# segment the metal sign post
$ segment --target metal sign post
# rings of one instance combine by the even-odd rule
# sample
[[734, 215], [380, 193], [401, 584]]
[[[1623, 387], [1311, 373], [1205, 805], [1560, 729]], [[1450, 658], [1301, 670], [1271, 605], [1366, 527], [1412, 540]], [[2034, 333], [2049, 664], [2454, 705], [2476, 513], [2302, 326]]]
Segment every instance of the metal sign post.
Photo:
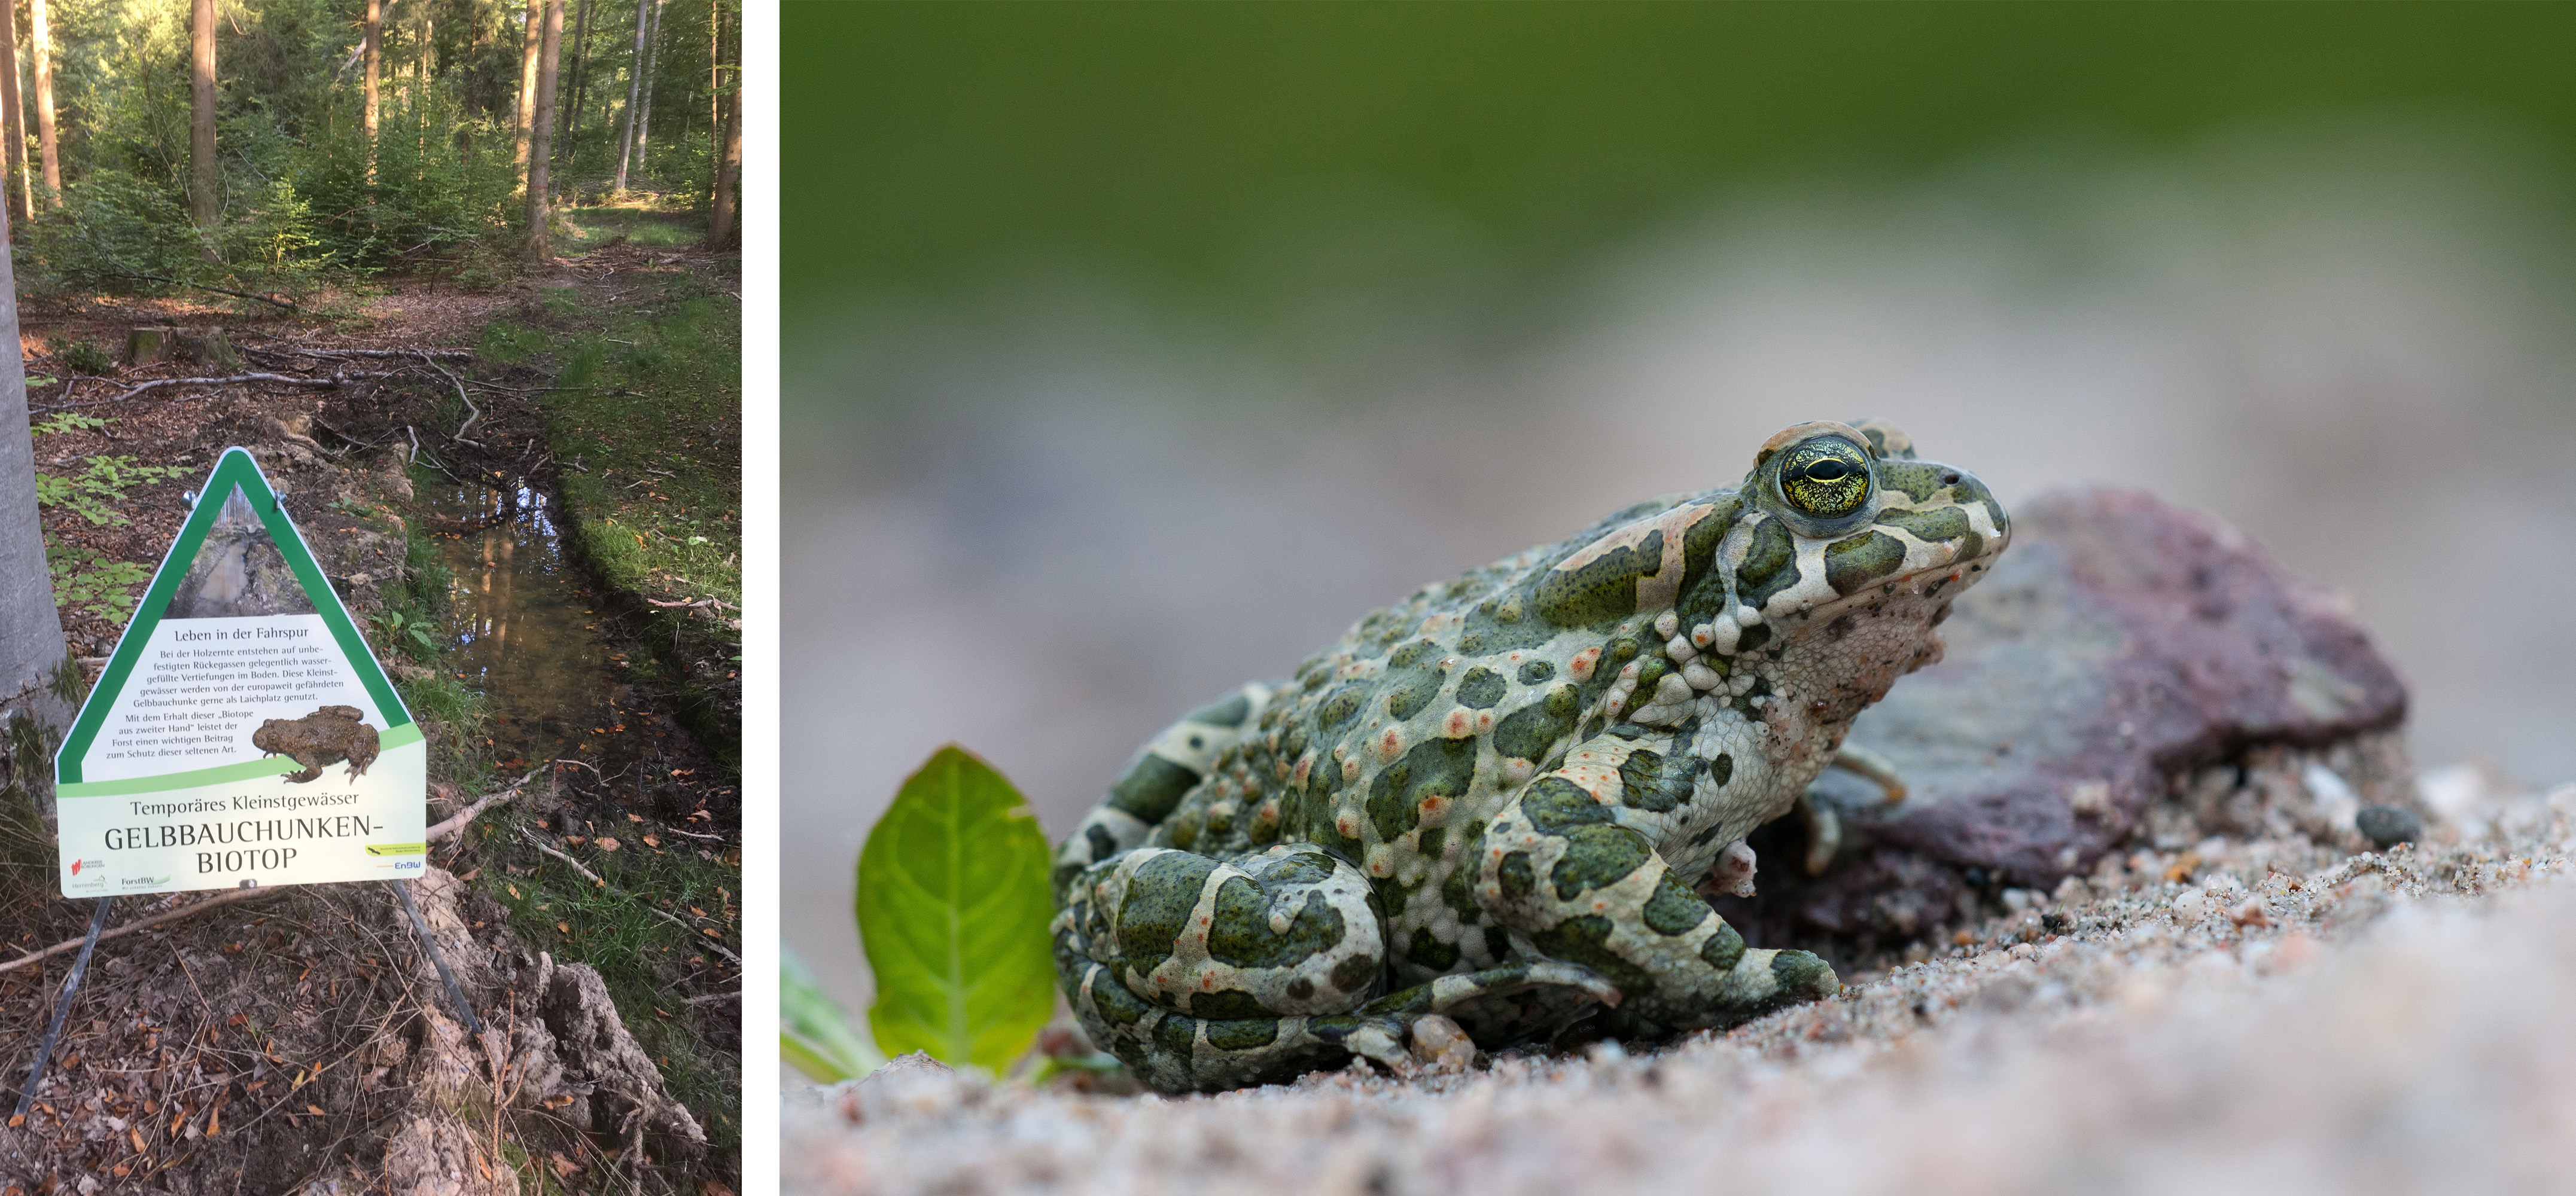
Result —
[[54, 1050], [90, 959], [105, 923], [113, 897], [103, 897], [96, 900], [85, 940], [70, 970], [15, 1107], [15, 1117], [22, 1118], [30, 1111], [41, 1076]]

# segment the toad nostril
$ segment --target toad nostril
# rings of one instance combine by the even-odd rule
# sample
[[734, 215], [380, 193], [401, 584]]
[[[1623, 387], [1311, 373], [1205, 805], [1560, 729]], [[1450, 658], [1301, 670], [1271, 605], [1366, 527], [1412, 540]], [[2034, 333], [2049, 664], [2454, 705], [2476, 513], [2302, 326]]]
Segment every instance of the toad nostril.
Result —
[[1961, 480], [1960, 475], [1954, 472], [1943, 474], [1943, 484], [1948, 485], [1955, 484]]

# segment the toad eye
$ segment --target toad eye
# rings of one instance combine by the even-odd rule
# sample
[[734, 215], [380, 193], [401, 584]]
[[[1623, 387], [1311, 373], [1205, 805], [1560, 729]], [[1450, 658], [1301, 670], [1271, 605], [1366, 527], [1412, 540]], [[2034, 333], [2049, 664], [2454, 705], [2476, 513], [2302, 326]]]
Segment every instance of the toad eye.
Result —
[[1799, 512], [1821, 519], [1837, 519], [1857, 513], [1867, 502], [1873, 485], [1868, 459], [1857, 446], [1837, 436], [1821, 436], [1801, 443], [1788, 451], [1778, 476], [1782, 497]]

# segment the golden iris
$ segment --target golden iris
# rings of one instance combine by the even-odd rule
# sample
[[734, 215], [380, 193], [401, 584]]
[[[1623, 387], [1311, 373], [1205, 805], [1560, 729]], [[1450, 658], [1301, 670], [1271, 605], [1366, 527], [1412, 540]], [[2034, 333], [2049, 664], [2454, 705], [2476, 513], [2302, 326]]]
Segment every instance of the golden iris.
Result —
[[1850, 515], [1865, 505], [1871, 490], [1871, 469], [1866, 455], [1856, 446], [1841, 438], [1828, 436], [1807, 440], [1787, 451], [1778, 477], [1782, 496], [1798, 510], [1813, 517], [1831, 519]]

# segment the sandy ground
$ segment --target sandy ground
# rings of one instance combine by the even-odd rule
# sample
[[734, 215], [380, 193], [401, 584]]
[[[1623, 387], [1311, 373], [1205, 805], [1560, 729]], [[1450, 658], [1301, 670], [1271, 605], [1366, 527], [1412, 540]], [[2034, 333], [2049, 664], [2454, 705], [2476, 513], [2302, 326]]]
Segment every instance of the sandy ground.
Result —
[[1361, 1065], [1287, 1085], [1201, 1098], [1097, 1096], [911, 1068], [785, 1098], [787, 1192], [1614, 1192], [1677, 1184], [1754, 1191], [1946, 1193], [2528, 1191], [2566, 1188], [2576, 1112], [2576, 784], [2542, 792], [2449, 769], [2427, 774], [2424, 803], [2438, 814], [2424, 845], [2346, 855], [2331, 843], [2210, 839], [2179, 853], [2144, 849], [1957, 934], [1946, 953], [1853, 982], [1842, 996], [1648, 1052], [1600, 1042], [1577, 1054], [1508, 1053], [1470, 1068], [1394, 1078]]

